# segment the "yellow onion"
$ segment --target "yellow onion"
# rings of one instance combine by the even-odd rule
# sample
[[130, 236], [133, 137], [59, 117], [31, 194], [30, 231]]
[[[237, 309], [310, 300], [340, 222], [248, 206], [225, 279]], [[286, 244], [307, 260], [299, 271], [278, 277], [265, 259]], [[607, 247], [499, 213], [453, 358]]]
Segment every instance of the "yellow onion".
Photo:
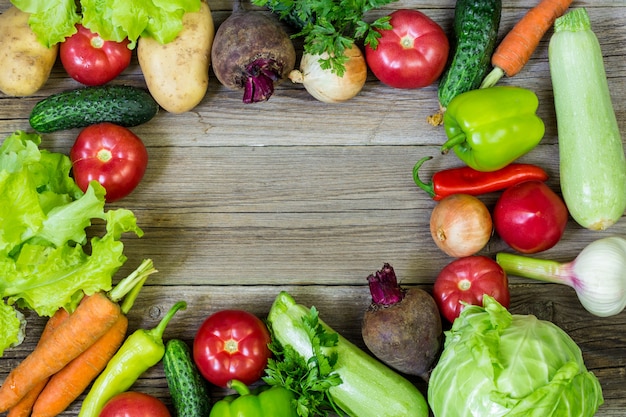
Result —
[[431, 235], [437, 246], [448, 255], [454, 257], [461, 257], [473, 255], [482, 249], [488, 242], [492, 234], [493, 227], [491, 215], [483, 202], [476, 197], [465, 194], [454, 194], [440, 200], [431, 213], [430, 224]]
[[319, 55], [313, 55], [305, 52], [302, 57], [299, 70], [292, 70], [289, 76], [290, 80], [295, 83], [301, 83], [310, 94], [319, 101], [330, 103], [342, 102], [352, 98], [358, 94], [362, 89], [365, 83], [367, 76], [367, 67], [365, 59], [361, 51], [355, 44], [351, 47], [343, 52], [349, 58], [345, 64], [345, 71], [341, 77], [329, 69], [322, 69], [319, 61], [328, 57], [326, 53]]

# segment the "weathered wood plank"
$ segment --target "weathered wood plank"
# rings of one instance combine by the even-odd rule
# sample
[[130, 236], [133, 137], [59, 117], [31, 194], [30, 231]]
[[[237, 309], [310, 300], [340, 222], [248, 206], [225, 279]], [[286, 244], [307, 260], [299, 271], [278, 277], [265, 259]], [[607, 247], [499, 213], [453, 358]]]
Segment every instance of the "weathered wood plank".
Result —
[[[264, 316], [277, 292], [286, 288], [300, 303], [317, 306], [328, 323], [362, 348], [359, 319], [370, 300], [364, 278], [386, 262], [392, 263], [404, 285], [420, 285], [429, 290], [439, 270], [451, 260], [436, 248], [429, 235], [428, 218], [435, 203], [413, 184], [410, 171], [416, 161], [427, 154], [436, 157], [423, 167], [423, 179], [429, 178], [435, 171], [460, 164], [454, 155], [439, 156], [438, 148], [445, 139], [444, 130], [427, 125], [425, 118], [437, 110], [436, 84], [419, 90], [395, 90], [380, 84], [370, 73], [363, 92], [349, 102], [333, 105], [317, 102], [300, 86], [285, 81], [267, 103], [242, 105], [240, 92], [227, 91], [213, 76], [207, 96], [194, 111], [177, 116], [162, 112], [152, 121], [133, 130], [145, 140], [151, 159], [145, 179], [131, 196], [110, 206], [133, 209], [145, 234], [141, 239], [129, 236], [124, 240], [129, 260], [116, 279], [133, 269], [144, 258], [152, 258], [160, 272], [152, 277], [130, 314], [131, 330], [154, 326], [173, 302], [184, 298], [190, 306], [175, 318], [166, 335], [191, 341], [202, 319], [215, 310], [238, 307]], [[587, 364], [601, 380], [606, 402], [597, 415], [601, 417], [622, 416], [626, 403], [623, 387], [626, 380], [625, 313], [609, 318], [595, 318], [585, 311], [570, 288], [511, 277], [512, 311], [553, 321], [567, 331], [582, 349]], [[626, 133], [626, 61], [624, 57], [626, 6], [622, 0], [576, 1], [572, 7], [587, 7], [604, 52], [608, 78], [620, 130]], [[543, 166], [550, 175], [549, 186], [558, 191], [558, 143], [548, 62], [548, 33], [524, 70], [513, 79], [503, 79], [501, 83], [534, 89], [540, 98], [539, 114], [546, 124], [546, 135], [539, 146], [521, 160]], [[29, 130], [28, 114], [37, 101], [53, 93], [78, 87], [57, 62], [49, 81], [34, 97], [10, 98], [0, 94], [0, 133], [3, 137], [18, 129]], [[564, 261], [572, 260], [588, 242], [611, 234], [626, 235], [626, 215], [606, 232], [590, 232], [570, 222], [563, 240], [552, 249], [536, 256]], [[400, 0], [367, 15], [371, 19], [398, 8], [421, 9], [450, 32], [455, 0]], [[28, 337], [24, 344], [8, 351], [0, 361], [0, 381], [34, 346], [45, 320], [31, 316]], [[168, 390], [159, 365], [142, 377], [133, 388], [160, 396], [170, 405]], [[500, 37], [505, 34], [536, 0], [515, 0], [504, 3]], [[67, 154], [79, 130], [44, 135], [43, 148]], [[146, 86], [135, 57], [130, 67], [114, 82]], [[209, 1], [217, 25], [230, 15], [232, 0]], [[490, 255], [508, 248], [495, 235], [483, 253]], [[77, 402], [63, 415], [76, 416], [81, 402]], [[490, 207], [495, 203], [497, 193], [481, 197]], [[0, 0], [0, 12], [10, 7], [8, 0]], [[96, 235], [102, 228], [96, 223], [89, 232]], [[224, 391], [214, 390], [214, 397], [222, 396]], [[424, 383], [414, 381], [424, 391]]]

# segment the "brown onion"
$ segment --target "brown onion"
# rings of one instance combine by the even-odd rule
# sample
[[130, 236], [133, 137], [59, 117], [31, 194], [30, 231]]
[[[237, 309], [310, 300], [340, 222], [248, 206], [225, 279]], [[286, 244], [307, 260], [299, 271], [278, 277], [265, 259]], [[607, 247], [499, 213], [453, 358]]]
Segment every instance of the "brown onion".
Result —
[[430, 229], [431, 235], [437, 246], [448, 255], [454, 257], [461, 257], [473, 255], [485, 247], [492, 234], [493, 227], [491, 215], [483, 202], [476, 197], [465, 194], [455, 194], [444, 198], [436, 205], [431, 214], [430, 223]]
[[293, 70], [289, 75], [290, 80], [295, 83], [301, 83], [309, 93], [315, 98], [320, 101], [328, 103], [336, 103], [345, 101], [350, 99], [357, 95], [362, 89], [365, 83], [367, 76], [367, 67], [365, 59], [361, 51], [355, 44], [343, 52], [349, 58], [345, 65], [345, 72], [341, 77], [329, 69], [322, 69], [320, 63], [320, 58], [324, 58], [328, 56], [325, 52], [323, 55], [312, 55], [305, 52], [302, 57], [299, 70]]

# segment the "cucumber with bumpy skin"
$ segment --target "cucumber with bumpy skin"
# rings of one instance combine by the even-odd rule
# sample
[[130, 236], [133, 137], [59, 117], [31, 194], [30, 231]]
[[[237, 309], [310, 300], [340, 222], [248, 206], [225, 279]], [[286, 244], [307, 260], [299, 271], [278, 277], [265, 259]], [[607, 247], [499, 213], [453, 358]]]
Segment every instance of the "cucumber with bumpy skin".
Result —
[[451, 60], [439, 83], [438, 96], [441, 108], [445, 109], [451, 100], [456, 96], [464, 92], [478, 88], [490, 67], [490, 60], [495, 47], [500, 24], [502, 4], [502, 0], [457, 0], [455, 8], [454, 23], [454, 37], [452, 41], [453, 50]]
[[105, 86], [83, 87], [51, 95], [37, 103], [32, 110], [29, 120], [31, 127], [41, 133], [48, 133], [66, 129], [79, 128], [103, 122], [108, 122], [127, 127], [132, 127], [145, 123], [150, 120], [157, 114], [159, 106], [146, 89], [124, 85], [103, 85]]
[[191, 351], [189, 347], [184, 341], [177, 339], [172, 339], [167, 342], [163, 362], [164, 371], [174, 407], [178, 417], [208, 417], [211, 407], [206, 384], [198, 369], [191, 355]]

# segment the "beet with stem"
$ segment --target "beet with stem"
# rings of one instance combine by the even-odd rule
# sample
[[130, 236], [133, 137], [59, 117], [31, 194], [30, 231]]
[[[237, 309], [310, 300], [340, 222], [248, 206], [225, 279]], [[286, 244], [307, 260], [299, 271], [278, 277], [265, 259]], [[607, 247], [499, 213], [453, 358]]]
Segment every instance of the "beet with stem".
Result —
[[435, 360], [440, 351], [443, 334], [441, 318], [437, 305], [430, 294], [419, 288], [404, 289], [399, 285], [394, 271], [390, 264], [385, 263], [382, 269], [370, 275], [368, 279], [372, 302], [363, 316], [362, 329], [362, 336], [366, 346], [378, 359], [395, 369], [406, 374], [419, 376], [427, 382]]
[[237, 0], [234, 5], [233, 12], [219, 27], [216, 33], [212, 47], [211, 58], [213, 69], [217, 79], [226, 87], [233, 90], [244, 90], [243, 103], [254, 103], [268, 100], [274, 92], [274, 84], [286, 79], [295, 66], [296, 56], [295, 49], [289, 36], [282, 27], [278, 20], [259, 11], [250, 11], [243, 8], [241, 1]]

